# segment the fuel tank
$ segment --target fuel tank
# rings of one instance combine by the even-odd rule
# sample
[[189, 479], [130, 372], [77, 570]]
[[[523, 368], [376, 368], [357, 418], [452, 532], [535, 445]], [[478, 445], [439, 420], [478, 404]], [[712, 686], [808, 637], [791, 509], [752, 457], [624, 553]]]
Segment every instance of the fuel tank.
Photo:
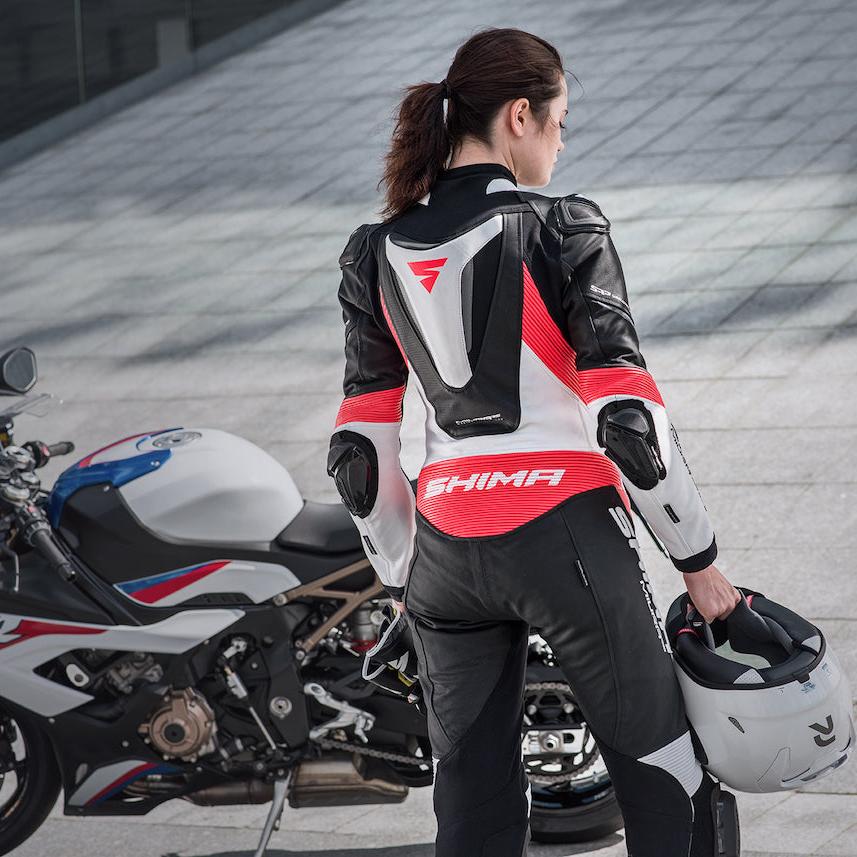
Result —
[[[78, 558], [123, 596], [127, 608], [146, 622], [188, 607], [260, 605], [278, 594], [319, 579], [364, 557], [358, 533], [344, 505], [305, 502], [287, 470], [266, 452], [244, 439], [221, 430], [173, 428], [128, 437], [88, 455], [59, 475], [47, 504], [51, 523]], [[373, 574], [367, 563], [346, 584], [358, 590], [372, 583]]]
[[179, 428], [146, 433], [126, 438], [88, 455], [62, 473], [54, 487], [49, 506], [52, 525], [58, 526], [65, 502], [82, 487], [105, 483], [116, 489], [132, 514], [149, 530], [163, 538], [235, 545], [271, 542], [300, 512], [304, 502], [288, 471], [268, 453], [241, 437], [216, 429], [189, 429]]

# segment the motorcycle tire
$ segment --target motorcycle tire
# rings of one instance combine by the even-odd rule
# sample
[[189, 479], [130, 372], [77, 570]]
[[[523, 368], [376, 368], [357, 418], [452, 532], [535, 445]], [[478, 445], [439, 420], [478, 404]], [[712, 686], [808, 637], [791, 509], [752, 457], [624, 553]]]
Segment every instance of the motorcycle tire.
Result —
[[42, 824], [53, 808], [61, 790], [61, 777], [52, 746], [48, 738], [34, 720], [9, 713], [0, 704], [0, 740], [7, 735], [6, 722], [13, 720], [19, 738], [15, 743], [19, 745], [23, 743], [24, 757], [17, 760], [18, 767], [13, 790], [2, 787], [11, 773], [4, 774], [0, 780], [0, 855], [5, 855], [26, 841]]
[[530, 814], [530, 830], [533, 841], [545, 843], [571, 843], [592, 842], [610, 835], [625, 825], [612, 785], [607, 785], [607, 793], [590, 803], [579, 803], [574, 799], [571, 805], [561, 805], [554, 794], [532, 785], [532, 804]]

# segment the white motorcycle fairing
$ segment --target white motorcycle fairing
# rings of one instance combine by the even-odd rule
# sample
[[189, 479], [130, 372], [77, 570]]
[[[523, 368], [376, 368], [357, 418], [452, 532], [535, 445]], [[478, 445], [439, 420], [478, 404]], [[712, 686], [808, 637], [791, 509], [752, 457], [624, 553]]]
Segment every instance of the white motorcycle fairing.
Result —
[[193, 599], [198, 596], [214, 593], [239, 592], [245, 595], [255, 604], [265, 601], [277, 594], [300, 585], [298, 578], [286, 567], [272, 563], [231, 560], [216, 560], [133, 580], [114, 584], [115, 588], [128, 598], [143, 606], [162, 607], [174, 606]]
[[110, 626], [68, 622], [59, 622], [0, 612], [0, 687], [5, 698], [45, 717], [55, 716], [93, 700], [91, 695], [47, 679], [33, 672], [37, 667], [67, 652], [82, 648], [90, 648], [108, 651], [139, 651], [174, 654], [183, 653], [238, 621], [245, 613], [239, 609], [188, 610], [149, 625], [141, 626], [118, 625]]

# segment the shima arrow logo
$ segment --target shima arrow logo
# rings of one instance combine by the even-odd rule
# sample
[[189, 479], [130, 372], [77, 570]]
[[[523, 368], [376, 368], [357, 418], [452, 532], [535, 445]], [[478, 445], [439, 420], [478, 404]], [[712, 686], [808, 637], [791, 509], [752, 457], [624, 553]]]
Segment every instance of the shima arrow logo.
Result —
[[[821, 733], [813, 737], [815, 742], [819, 747], [824, 747], [830, 745], [835, 741], [836, 737], [833, 733], [834, 726], [832, 716], [828, 714], [825, 724], [815, 723], [810, 725], [809, 728]], [[830, 735], [829, 738], [821, 737]]]
[[430, 294], [439, 275], [439, 271], [447, 261], [448, 257], [439, 259], [410, 262], [407, 263], [412, 272], [419, 278], [421, 283]]

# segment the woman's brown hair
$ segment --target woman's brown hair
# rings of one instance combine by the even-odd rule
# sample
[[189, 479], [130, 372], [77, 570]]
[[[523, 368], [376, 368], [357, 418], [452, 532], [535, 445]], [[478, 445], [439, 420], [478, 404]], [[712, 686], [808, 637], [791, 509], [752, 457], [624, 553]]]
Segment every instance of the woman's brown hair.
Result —
[[[547, 104], [561, 92], [560, 80], [564, 73], [561, 56], [550, 43], [530, 33], [515, 28], [491, 28], [476, 33], [458, 48], [444, 80], [438, 83], [425, 82], [408, 86], [399, 108], [390, 148], [385, 157], [385, 169], [381, 181], [385, 186], [386, 203], [380, 214], [388, 220], [398, 216], [428, 193], [454, 148], [467, 135], [490, 145], [492, 123], [502, 105], [513, 99], [527, 97], [536, 120], [544, 125], [548, 116]], [[443, 99], [448, 97], [447, 116], [444, 120]]]

